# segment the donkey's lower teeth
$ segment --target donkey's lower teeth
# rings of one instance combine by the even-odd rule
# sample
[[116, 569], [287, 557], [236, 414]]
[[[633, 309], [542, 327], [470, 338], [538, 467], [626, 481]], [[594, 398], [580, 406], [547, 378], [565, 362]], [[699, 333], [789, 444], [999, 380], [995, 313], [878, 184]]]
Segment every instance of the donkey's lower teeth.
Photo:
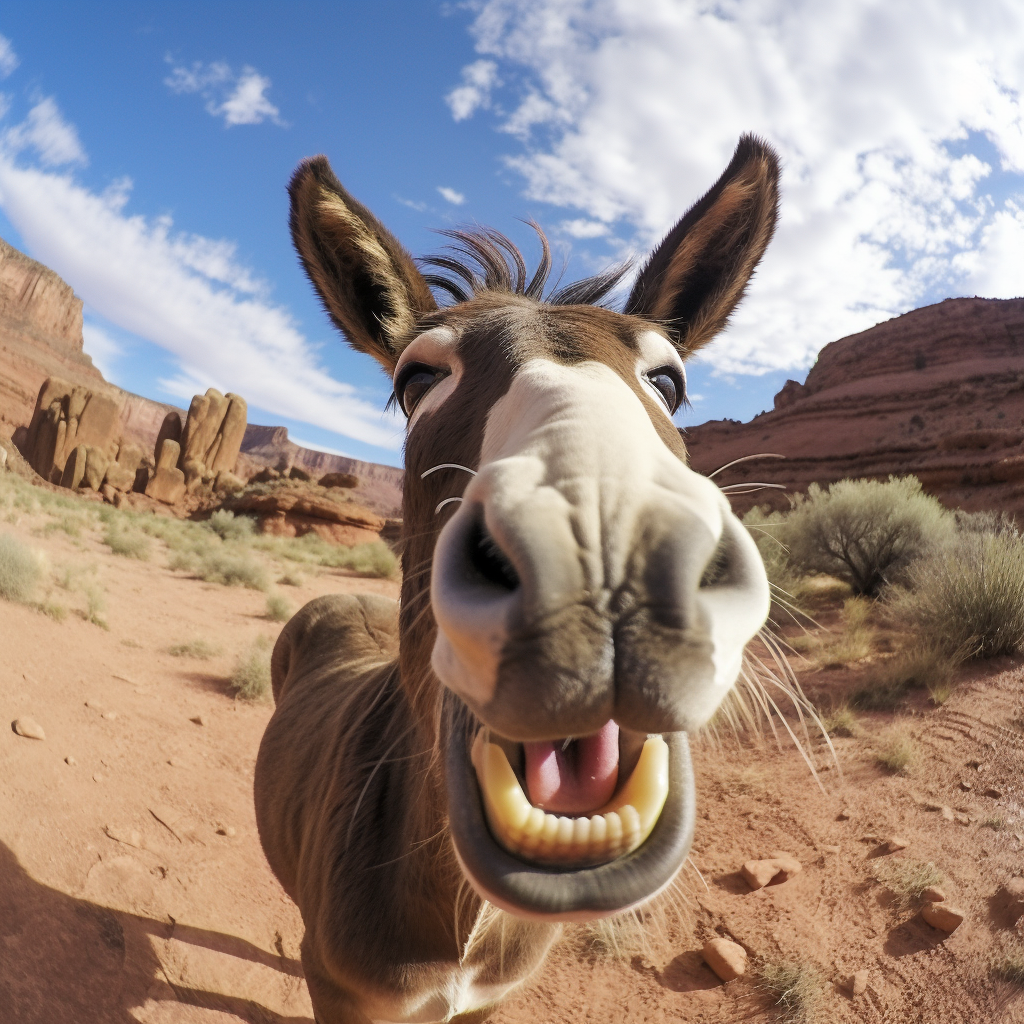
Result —
[[573, 818], [550, 814], [530, 804], [502, 748], [486, 740], [484, 730], [479, 730], [473, 745], [472, 756], [489, 826], [494, 838], [509, 852], [528, 861], [556, 865], [594, 865], [609, 862], [638, 848], [649, 836], [664, 806], [668, 793], [668, 746], [659, 735], [646, 740], [633, 773], [608, 804], [593, 815]]

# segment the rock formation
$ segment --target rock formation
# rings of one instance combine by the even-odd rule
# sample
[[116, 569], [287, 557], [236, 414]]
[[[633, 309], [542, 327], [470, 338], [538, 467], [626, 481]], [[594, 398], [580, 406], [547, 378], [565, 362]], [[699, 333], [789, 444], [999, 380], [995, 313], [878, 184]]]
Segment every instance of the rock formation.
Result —
[[156, 463], [154, 472], [148, 481], [145, 490], [147, 496], [168, 504], [176, 504], [184, 497], [186, 490], [185, 474], [177, 466], [180, 456], [180, 444], [176, 441], [165, 437], [156, 453]]
[[[911, 312], [825, 346], [803, 384], [789, 380], [776, 397], [774, 409], [744, 423], [727, 420], [709, 422], [683, 432], [693, 467], [706, 474], [738, 458], [759, 453], [780, 453], [785, 460], [757, 460], [732, 467], [715, 478], [720, 483], [766, 482], [784, 484], [790, 492], [804, 491], [813, 480], [824, 486], [845, 477], [887, 478], [889, 474], [913, 474], [946, 505], [971, 510], [1008, 510], [1024, 522], [1024, 299], [996, 300], [974, 298], [949, 300]], [[766, 491], [734, 497], [734, 508], [742, 511], [756, 503], [788, 508], [785, 492]]]
[[181, 436], [179, 468], [184, 472], [187, 489], [193, 493], [203, 484], [213, 484], [221, 474], [233, 474], [246, 428], [247, 408], [246, 401], [236, 394], [223, 394], [211, 387], [203, 396], [198, 395], [193, 398]]

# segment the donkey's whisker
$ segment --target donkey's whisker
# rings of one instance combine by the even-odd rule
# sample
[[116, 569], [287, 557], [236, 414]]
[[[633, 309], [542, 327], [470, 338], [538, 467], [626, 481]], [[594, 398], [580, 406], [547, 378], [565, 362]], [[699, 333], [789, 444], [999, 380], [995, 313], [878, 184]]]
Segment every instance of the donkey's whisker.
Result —
[[454, 496], [442, 500], [435, 508], [434, 512], [436, 514], [440, 512], [442, 508], [451, 503], [456, 502], [462, 502], [464, 499], [460, 496]]
[[774, 453], [763, 453], [759, 454], [745, 456], [732, 461], [720, 467], [708, 475], [708, 479], [712, 479], [723, 471], [733, 466], [745, 462], [765, 458], [769, 458], [786, 459], [785, 455]]
[[462, 470], [474, 476], [477, 475], [477, 471], [463, 465], [452, 463], [443, 463], [430, 468], [421, 473], [421, 479], [425, 479], [429, 475], [439, 470], [448, 468]]

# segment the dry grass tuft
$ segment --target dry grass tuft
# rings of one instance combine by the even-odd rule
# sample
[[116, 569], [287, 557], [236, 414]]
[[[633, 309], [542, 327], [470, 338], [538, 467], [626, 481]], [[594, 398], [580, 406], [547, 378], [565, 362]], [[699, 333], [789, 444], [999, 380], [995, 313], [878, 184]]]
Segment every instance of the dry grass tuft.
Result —
[[148, 560], [150, 551], [150, 542], [148, 537], [140, 531], [116, 524], [116, 520], [107, 523], [102, 540], [110, 549], [112, 553], [126, 557], [142, 560]]
[[265, 614], [268, 619], [279, 622], [287, 622], [294, 615], [294, 610], [289, 600], [283, 595], [278, 592], [267, 597]]
[[238, 698], [246, 701], [257, 702], [269, 700], [271, 696], [271, 678], [270, 657], [272, 642], [266, 637], [260, 636], [237, 659], [229, 683]]
[[[911, 689], [927, 688], [933, 695], [933, 700], [939, 704], [949, 697], [956, 672], [963, 659], [947, 652], [943, 647], [922, 643], [879, 664], [867, 673], [863, 686], [853, 695], [851, 702], [856, 707], [867, 710], [894, 710], [902, 703]], [[935, 699], [937, 693], [942, 699]]]
[[920, 749], [906, 725], [895, 724], [880, 735], [876, 752], [876, 760], [883, 767], [895, 774], [910, 774], [920, 757]]
[[901, 911], [905, 911], [921, 903], [924, 889], [940, 886], [945, 880], [942, 872], [938, 870], [934, 863], [901, 858], [880, 862], [874, 877], [892, 893], [896, 907]]
[[168, 648], [168, 653], [172, 656], [203, 660], [219, 655], [223, 651], [220, 646], [201, 638], [197, 638], [186, 642], [175, 644]]
[[759, 988], [772, 998], [779, 1020], [791, 1024], [811, 1024], [821, 1018], [824, 1006], [825, 986], [819, 973], [813, 967], [790, 960], [764, 958], [756, 966]]
[[857, 715], [849, 705], [843, 704], [834, 708], [822, 718], [822, 723], [827, 733], [831, 736], [836, 736], [852, 738], [860, 735], [862, 731]]
[[42, 566], [38, 557], [26, 546], [13, 535], [0, 535], [0, 598], [10, 601], [27, 602], [43, 576]]
[[1024, 951], [1016, 951], [1004, 955], [995, 960], [992, 966], [993, 973], [999, 979], [1017, 986], [1024, 988]]

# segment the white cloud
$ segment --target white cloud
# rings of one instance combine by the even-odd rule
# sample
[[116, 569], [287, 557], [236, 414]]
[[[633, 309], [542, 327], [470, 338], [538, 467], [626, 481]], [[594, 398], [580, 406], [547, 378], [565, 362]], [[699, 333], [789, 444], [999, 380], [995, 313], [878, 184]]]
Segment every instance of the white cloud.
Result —
[[265, 95], [272, 85], [271, 80], [248, 65], [237, 76], [225, 62], [202, 63], [196, 61], [190, 68], [176, 66], [163, 82], [176, 94], [199, 93], [206, 99], [205, 109], [211, 116], [224, 118], [225, 126], [260, 124], [267, 118], [279, 125], [284, 126], [279, 116], [280, 111]]
[[449, 187], [439, 186], [436, 191], [448, 202], [454, 205], [461, 205], [465, 203], [466, 199], [465, 195]]
[[463, 84], [457, 87], [445, 97], [455, 121], [460, 121], [471, 117], [476, 110], [481, 108], [486, 109], [490, 107], [490, 92], [498, 84], [497, 71], [497, 64], [493, 61], [482, 59], [464, 67], [462, 71]]
[[609, 229], [607, 224], [585, 218], [579, 218], [571, 220], [563, 221], [559, 224], [559, 231], [578, 239], [596, 238], [608, 235]]
[[[607, 224], [609, 260], [621, 256], [614, 239], [626, 236], [636, 250], [647, 251], [722, 172], [741, 133], [754, 130], [778, 147], [783, 160], [782, 214], [775, 240], [731, 328], [707, 353], [720, 372], [756, 373], [807, 366], [823, 343], [948, 294], [1019, 295], [1024, 221], [1024, 111], [1020, 97], [1024, 63], [1024, 7], [1015, 0], [978, 0], [967, 15], [958, 0], [916, 0], [882, 6], [870, 0], [828, 5], [805, 0], [647, 0], [483, 0], [472, 29], [481, 58], [463, 71], [467, 86], [481, 64], [493, 65], [485, 87], [451, 108], [457, 120], [490, 103], [499, 76], [520, 83], [498, 125], [524, 143], [506, 162], [524, 177], [527, 197], [582, 214], [561, 224], [565, 234], [596, 238]], [[991, 184], [996, 167], [1009, 185], [1009, 199]]]
[[[353, 386], [332, 379], [286, 309], [268, 302], [252, 272], [236, 263], [233, 243], [175, 232], [170, 217], [151, 219], [123, 213], [131, 183], [123, 178], [102, 195], [89, 191], [67, 174], [16, 164], [12, 153], [0, 146], [0, 205], [35, 257], [60, 273], [96, 313], [117, 326], [162, 347], [178, 360], [180, 372], [159, 384], [184, 402], [210, 386], [241, 393], [250, 403], [271, 412], [388, 449], [399, 448], [402, 433], [395, 417], [387, 416]], [[102, 368], [110, 366], [120, 349], [99, 327], [86, 324], [87, 348]]]
[[15, 153], [34, 148], [43, 164], [50, 166], [58, 166], [70, 163], [84, 164], [88, 162], [74, 126], [64, 120], [53, 98], [43, 98], [31, 108], [25, 121], [4, 131], [0, 138], [5, 149]]
[[20, 61], [14, 51], [11, 41], [4, 36], [0, 34], [0, 80], [9, 77], [16, 69], [19, 65]]
[[114, 366], [119, 358], [124, 355], [124, 351], [116, 341], [102, 328], [86, 319], [83, 323], [83, 330], [84, 350], [91, 358], [93, 363], [109, 382], [115, 378]]

